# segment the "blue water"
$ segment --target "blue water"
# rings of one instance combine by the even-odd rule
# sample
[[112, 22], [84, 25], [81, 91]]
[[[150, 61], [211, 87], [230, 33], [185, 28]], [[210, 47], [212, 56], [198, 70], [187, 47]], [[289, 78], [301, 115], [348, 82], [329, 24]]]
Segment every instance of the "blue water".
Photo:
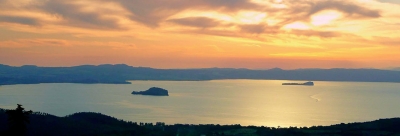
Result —
[[[91, 111], [106, 114], [121, 119], [140, 122], [164, 122], [168, 124], [180, 123], [189, 124], [235, 124], [265, 126], [279, 126], [283, 127], [296, 126], [328, 125], [342, 123], [369, 121], [384, 118], [400, 117], [400, 83], [340, 82], [315, 81], [315, 86], [282, 86], [281, 83], [293, 81], [271, 80], [214, 80], [210, 81], [132, 81], [132, 84], [115, 85], [111, 84], [49, 84], [15, 85], [0, 86], [0, 108], [15, 108], [17, 103], [23, 105], [28, 110], [45, 112], [59, 116], [63, 116], [77, 112]], [[154, 86], [161, 87], [169, 90], [170, 96], [166, 97], [131, 95], [130, 92], [145, 90]]]

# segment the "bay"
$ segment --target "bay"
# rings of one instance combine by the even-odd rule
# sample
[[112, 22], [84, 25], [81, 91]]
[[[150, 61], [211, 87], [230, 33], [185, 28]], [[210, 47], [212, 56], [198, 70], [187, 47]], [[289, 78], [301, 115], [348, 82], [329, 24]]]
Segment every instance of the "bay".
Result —
[[[22, 105], [29, 110], [45, 112], [58, 116], [64, 116], [78, 112], [98, 112], [128, 121], [141, 122], [164, 122], [168, 124], [234, 124], [264, 126], [279, 126], [283, 127], [296, 126], [308, 126], [329, 125], [341, 123], [360, 122], [375, 120], [381, 118], [400, 117], [400, 83], [364, 82], [341, 82], [315, 81], [315, 86], [281, 86], [282, 82], [304, 82], [302, 81], [267, 80], [212, 80], [210, 81], [131, 81], [132, 84], [78, 84], [62, 83], [46, 84], [12, 85], [0, 86], [0, 108], [10, 109], [15, 108], [17, 103]], [[170, 96], [166, 97], [153, 96], [131, 95], [130, 92], [145, 90], [154, 86], [168, 89]]]

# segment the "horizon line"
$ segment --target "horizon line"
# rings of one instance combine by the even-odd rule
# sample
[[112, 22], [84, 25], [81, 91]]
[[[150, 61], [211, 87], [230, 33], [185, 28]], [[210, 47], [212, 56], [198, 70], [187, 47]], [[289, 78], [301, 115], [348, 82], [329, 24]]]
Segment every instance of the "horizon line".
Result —
[[237, 67], [239, 68], [231, 67], [201, 67], [189, 68], [191, 67], [185, 68], [181, 68], [177, 67], [173, 68], [162, 68], [147, 66], [134, 66], [123, 63], [117, 63], [111, 64], [113, 63], [95, 64], [83, 64], [79, 65], [63, 66], [44, 66], [32, 64], [16, 65], [12, 65], [0, 63], [0, 65], [8, 66], [13, 67], [33, 66], [37, 67], [48, 68], [54, 68], [69, 67], [88, 66], [95, 66], [110, 65], [114, 66], [119, 65], [124, 65], [135, 68], [142, 68], [161, 69], [166, 69], [164, 70], [173, 69], [178, 69], [176, 70], [182, 69], [180, 70], [189, 69], [237, 69], [256, 70], [271, 70], [275, 69], [288, 70], [306, 70], [319, 69], [323, 70], [336, 69], [370, 69], [383, 70], [400, 71], [400, 66], [398, 67], [378, 68], [369, 67], [351, 68], [340, 67], [324, 68], [293, 68], [295, 69], [285, 68], [276, 67], [266, 68], [253, 68]]

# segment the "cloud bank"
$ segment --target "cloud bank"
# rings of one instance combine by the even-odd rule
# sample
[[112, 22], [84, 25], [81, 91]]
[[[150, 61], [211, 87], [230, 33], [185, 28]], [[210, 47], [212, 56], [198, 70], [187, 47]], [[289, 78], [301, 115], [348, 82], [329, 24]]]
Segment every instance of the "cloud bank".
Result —
[[[159, 55], [151, 57], [166, 59], [172, 53], [171, 58], [210, 58], [214, 57], [227, 58], [256, 58], [262, 61], [262, 58], [287, 59], [292, 58], [308, 60], [316, 59], [337, 60], [351, 60], [361, 62], [366, 59], [379, 62], [376, 58], [385, 59], [385, 66], [392, 60], [387, 54], [394, 56], [398, 54], [400, 33], [396, 32], [400, 29], [400, 11], [392, 9], [400, 9], [400, 4], [393, 0], [94, 0], [81, 0], [77, 1], [57, 0], [0, 0], [0, 48], [4, 51], [13, 51], [18, 48], [13, 54], [20, 54], [29, 49], [43, 47], [48, 47], [54, 50], [58, 50], [57, 45], [67, 46], [73, 50], [81, 50], [90, 51], [89, 48], [80, 49], [87, 44], [94, 48], [97, 44], [102, 49], [100, 54], [109, 55], [119, 58], [148, 57], [146, 54], [136, 50], [144, 49], [149, 53]], [[107, 49], [121, 49], [125, 56], [121, 56], [117, 53], [106, 53]], [[105, 44], [128, 45], [135, 45], [136, 51], [128, 46], [105, 46]]]

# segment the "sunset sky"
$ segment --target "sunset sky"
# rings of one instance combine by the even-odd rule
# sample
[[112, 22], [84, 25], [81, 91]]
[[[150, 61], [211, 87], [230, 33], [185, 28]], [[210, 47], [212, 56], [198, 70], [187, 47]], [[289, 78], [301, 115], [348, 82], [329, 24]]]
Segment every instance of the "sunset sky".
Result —
[[72, 66], [88, 64], [96, 65], [101, 64], [118, 64], [122, 63], [133, 66], [141, 66], [157, 68], [200, 68], [215, 67], [265, 69], [277, 67], [286, 69], [307, 68], [383, 68], [400, 67], [400, 0], [0, 0], [0, 63], [14, 66], [27, 65], [50, 66]]

